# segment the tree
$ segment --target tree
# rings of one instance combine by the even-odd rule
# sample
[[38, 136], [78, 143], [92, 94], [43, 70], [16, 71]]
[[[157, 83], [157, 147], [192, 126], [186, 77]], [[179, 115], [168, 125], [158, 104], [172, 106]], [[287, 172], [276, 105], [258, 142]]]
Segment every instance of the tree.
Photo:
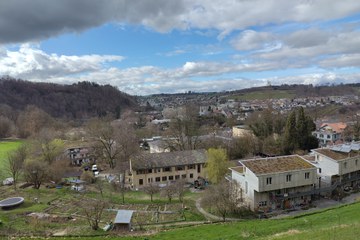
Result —
[[176, 193], [176, 189], [175, 184], [168, 183], [163, 189], [162, 187], [161, 194], [162, 196], [167, 197], [168, 201], [171, 203], [172, 200]]
[[228, 166], [229, 166], [226, 150], [222, 149], [218, 149], [210, 148], [207, 152], [208, 158], [206, 163], [205, 166], [208, 177], [208, 178], [211, 182], [215, 184], [220, 182], [224, 177], [228, 170]]
[[286, 123], [284, 136], [283, 143], [284, 154], [291, 154], [297, 147], [298, 140], [296, 125], [296, 112], [294, 111], [292, 111], [288, 117]]
[[32, 160], [25, 163], [24, 174], [25, 178], [28, 182], [33, 184], [35, 189], [39, 189], [42, 183], [47, 179], [48, 175], [48, 169], [49, 169], [48, 165], [45, 161], [37, 160]]
[[27, 149], [25, 145], [21, 145], [19, 148], [13, 151], [8, 154], [7, 169], [8, 171], [11, 175], [13, 179], [13, 185], [15, 190], [16, 190], [17, 182], [20, 175], [23, 169], [24, 163], [27, 156]]
[[154, 183], [151, 183], [149, 184], [143, 188], [143, 191], [148, 194], [150, 195], [151, 202], [153, 202], [153, 195], [159, 192], [160, 190], [160, 189], [158, 185]]
[[14, 128], [14, 124], [11, 120], [4, 116], [0, 116], [0, 138], [3, 138], [10, 137], [13, 132]]
[[228, 215], [233, 212], [236, 212], [240, 206], [242, 201], [241, 194], [241, 189], [239, 185], [236, 181], [229, 182], [223, 179], [219, 184], [210, 186], [205, 192], [202, 199], [202, 204], [207, 207], [213, 210], [222, 217], [223, 221], [225, 222]]
[[104, 210], [107, 208], [108, 204], [107, 202], [103, 200], [87, 199], [81, 199], [77, 204], [81, 210], [82, 213], [84, 214], [87, 221], [92, 230], [98, 230], [100, 221], [101, 221]]
[[186, 190], [185, 184], [186, 186], [186, 180], [184, 179], [180, 179], [178, 180], [174, 183], [172, 184], [174, 184], [174, 188], [177, 196], [180, 202], [183, 204], [184, 200], [184, 197]]
[[179, 151], [197, 149], [200, 142], [199, 140], [200, 130], [200, 126], [198, 118], [198, 114], [196, 106], [188, 105], [180, 109], [179, 109], [175, 117], [171, 119], [168, 135], [172, 136], [172, 140], [168, 142], [169, 148], [172, 149], [181, 150]]

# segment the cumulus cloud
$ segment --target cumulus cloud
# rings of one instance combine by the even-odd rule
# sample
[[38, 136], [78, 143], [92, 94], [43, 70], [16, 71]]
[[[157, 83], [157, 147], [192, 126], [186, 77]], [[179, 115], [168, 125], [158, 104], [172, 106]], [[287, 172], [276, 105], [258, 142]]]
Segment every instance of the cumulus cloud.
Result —
[[78, 32], [110, 22], [124, 24], [137, 24], [146, 26], [161, 32], [171, 31], [173, 29], [216, 29], [221, 32], [220, 37], [225, 36], [232, 31], [272, 23], [276, 24], [295, 21], [305, 23], [316, 20], [326, 20], [342, 18], [360, 12], [360, 4], [352, 0], [333, 1], [330, 5], [328, 0], [303, 0], [299, 1], [277, 0], [243, 0], [239, 1], [227, 0], [179, 0], [175, 1], [161, 0], [144, 1], [140, 0], [64, 0], [60, 1], [52, 0], [13, 0], [0, 2], [0, 43], [18, 43], [41, 40], [67, 32]]
[[103, 68], [103, 64], [107, 62], [121, 61], [124, 57], [115, 55], [93, 55], [71, 56], [52, 54], [48, 54], [41, 50], [32, 46], [26, 44], [21, 46], [18, 51], [12, 51], [3, 49], [0, 53], [1, 56], [0, 61], [0, 75], [9, 75], [27, 79], [46, 79], [59, 76], [65, 76], [73, 74], [78, 74], [97, 71]]
[[231, 40], [230, 42], [233, 47], [238, 50], [249, 50], [260, 49], [268, 47], [274, 40], [274, 38], [271, 33], [263, 32], [258, 32], [251, 30], [248, 30], [244, 31], [236, 37]]

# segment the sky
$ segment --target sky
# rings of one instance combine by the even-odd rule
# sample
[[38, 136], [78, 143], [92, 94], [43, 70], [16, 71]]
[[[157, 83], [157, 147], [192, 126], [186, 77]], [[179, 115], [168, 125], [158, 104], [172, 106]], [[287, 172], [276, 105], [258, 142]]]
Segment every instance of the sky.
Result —
[[270, 84], [274, 85], [287, 84], [310, 84], [314, 85], [360, 83], [360, 1], [350, 0], [175, 0], [0, 0], [0, 76], [8, 76], [36, 82], [50, 82], [62, 84], [70, 84], [82, 81], [87, 81], [116, 86], [119, 90], [134, 95], [143, 95], [163, 93], [206, 92], [243, 89]]

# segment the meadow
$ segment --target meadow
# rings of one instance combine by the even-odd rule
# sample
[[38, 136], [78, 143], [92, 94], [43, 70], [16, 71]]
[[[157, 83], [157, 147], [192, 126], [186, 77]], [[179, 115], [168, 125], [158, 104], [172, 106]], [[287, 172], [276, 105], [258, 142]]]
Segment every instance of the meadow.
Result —
[[[206, 224], [190, 227], [185, 227], [164, 231], [151, 235], [119, 237], [107, 236], [106, 239], [113, 239], [134, 240], [138, 239], [157, 240], [164, 240], [201, 239], [212, 240], [251, 239], [262, 240], [269, 239], [280, 240], [315, 239], [320, 240], [343, 239], [358, 239], [360, 232], [360, 202], [331, 209], [327, 209], [317, 212], [289, 218], [279, 219], [251, 220], [246, 220], [239, 222]], [[80, 238], [66, 237], [68, 238], [56, 238], [59, 239], [86, 239]], [[96, 240], [105, 238], [93, 236], [91, 239]]]
[[8, 155], [8, 153], [18, 148], [23, 142], [22, 140], [0, 140], [0, 175], [1, 177], [4, 173], [4, 167], [6, 166], [6, 162]]

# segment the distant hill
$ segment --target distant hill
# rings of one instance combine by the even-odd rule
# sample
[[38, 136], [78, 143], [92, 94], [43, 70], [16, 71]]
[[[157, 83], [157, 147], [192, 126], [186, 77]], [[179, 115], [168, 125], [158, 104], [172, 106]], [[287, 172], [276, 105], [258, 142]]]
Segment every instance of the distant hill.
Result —
[[37, 83], [5, 77], [0, 79], [0, 104], [6, 104], [17, 110], [23, 110], [28, 105], [34, 105], [43, 110], [52, 116], [58, 118], [81, 119], [93, 117], [104, 116], [110, 114], [117, 116], [126, 109], [136, 108], [137, 104], [135, 98], [127, 94], [120, 91], [115, 87], [108, 85], [101, 85], [89, 82], [81, 82], [70, 85], [62, 85], [50, 83]]

